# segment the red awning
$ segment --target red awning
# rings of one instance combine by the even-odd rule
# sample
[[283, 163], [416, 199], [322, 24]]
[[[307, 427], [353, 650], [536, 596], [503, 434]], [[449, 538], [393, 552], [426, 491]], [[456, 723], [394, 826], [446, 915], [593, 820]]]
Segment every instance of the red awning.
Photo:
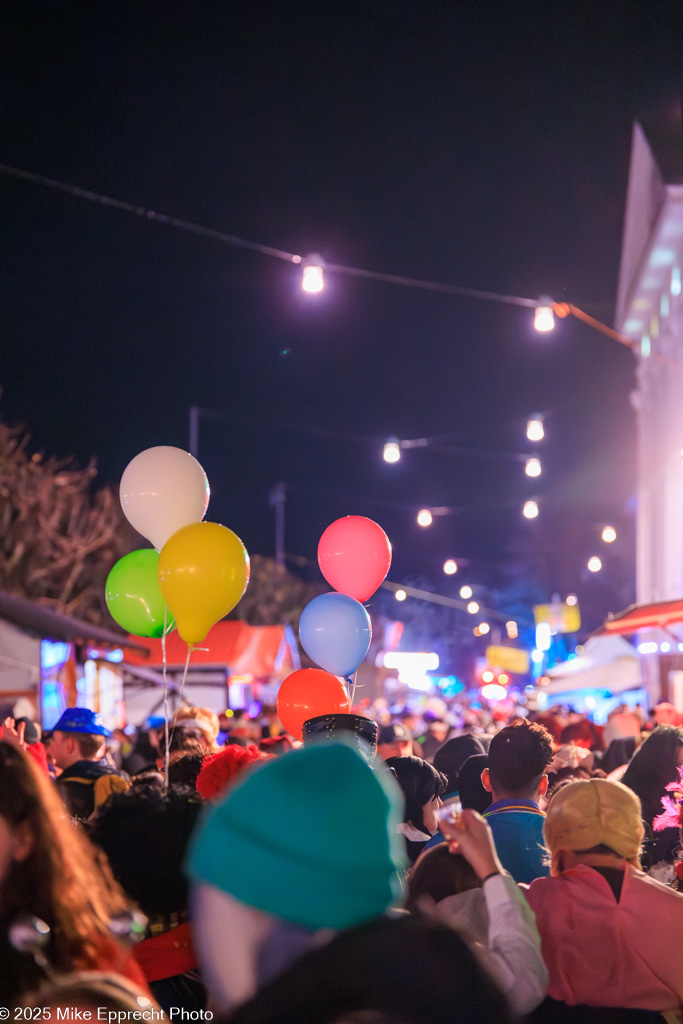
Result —
[[[265, 626], [252, 626], [239, 620], [228, 620], [217, 623], [202, 642], [192, 652], [190, 666], [225, 667], [233, 674], [250, 673], [257, 678], [274, 675], [292, 668], [292, 651], [290, 645], [295, 643], [293, 632], [283, 625]], [[136, 638], [137, 643], [146, 646], [148, 655], [131, 652], [126, 654], [125, 663], [153, 668], [162, 666], [162, 649], [160, 640]], [[187, 646], [175, 630], [166, 638], [166, 655], [168, 667], [176, 669], [184, 666], [187, 655]]]
[[607, 619], [599, 632], [617, 634], [631, 634], [643, 629], [665, 628], [670, 625], [683, 622], [683, 599], [631, 606], [624, 611]]

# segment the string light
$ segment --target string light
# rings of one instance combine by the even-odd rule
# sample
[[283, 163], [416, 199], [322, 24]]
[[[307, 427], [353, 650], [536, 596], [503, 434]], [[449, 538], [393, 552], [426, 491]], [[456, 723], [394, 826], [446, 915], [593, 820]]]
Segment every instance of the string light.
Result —
[[537, 477], [541, 475], [542, 469], [540, 459], [534, 457], [526, 459], [525, 470], [526, 475], [530, 477]]
[[480, 635], [487, 635], [490, 631], [490, 627], [489, 623], [484, 621], [484, 622], [479, 623], [479, 629]]
[[417, 517], [417, 523], [422, 527], [428, 527], [432, 524], [433, 520], [432, 514], [430, 510], [426, 509], [419, 510]]
[[402, 589], [398, 589], [400, 590], [395, 591], [395, 599], [400, 602], [405, 601], [407, 597], [406, 591]]
[[302, 285], [302, 289], [308, 293], [317, 293], [322, 291], [324, 287], [324, 275], [323, 271], [324, 263], [323, 259], [317, 254], [309, 254], [305, 259], [303, 264]]
[[471, 598], [473, 594], [472, 586], [467, 585], [463, 585], [460, 589], [459, 593], [461, 598], [466, 600]]
[[397, 463], [401, 458], [401, 448], [400, 444], [396, 438], [389, 438], [384, 445], [383, 452], [383, 459], [388, 463]]
[[536, 330], [542, 333], [546, 333], [552, 331], [555, 325], [554, 305], [552, 299], [546, 296], [542, 296], [539, 300], [539, 304], [536, 306], [534, 314], [534, 326]]
[[[555, 303], [546, 295], [537, 300], [466, 287], [373, 271], [337, 264], [325, 264], [325, 270], [401, 286], [525, 307], [534, 309], [534, 325], [538, 331], [547, 332], [553, 329], [556, 315], [563, 317], [571, 314], [629, 348], [634, 349], [634, 342], [569, 303]], [[149, 221], [154, 221], [204, 237], [297, 264], [305, 263], [299, 255], [154, 211], [150, 209], [5, 164], [0, 163], [0, 173], [21, 180], [62, 192], [89, 202], [124, 211]], [[303, 289], [308, 292], [320, 292], [324, 286], [322, 261], [309, 264], [318, 268], [313, 272], [304, 267]], [[678, 296], [681, 290], [680, 268], [676, 267], [672, 270], [671, 293]], [[669, 365], [678, 367], [673, 361], [662, 358]]]
[[597, 556], [592, 556], [587, 563], [587, 567], [590, 572], [595, 573], [599, 572], [602, 568], [602, 563], [601, 559]]
[[578, 603], [578, 599], [577, 594], [571, 593], [565, 598], [565, 603], [569, 606], [576, 606]]
[[602, 540], [606, 543], [613, 543], [617, 538], [617, 533], [614, 527], [608, 525], [603, 528], [601, 536], [602, 536]]
[[495, 677], [494, 674], [491, 670], [485, 670], [482, 674], [482, 681], [485, 683], [492, 683]]
[[544, 428], [542, 420], [539, 418], [532, 418], [527, 423], [526, 433], [527, 439], [534, 442], [538, 442], [544, 438]]
[[537, 502], [534, 500], [527, 500], [523, 507], [523, 514], [526, 519], [533, 519], [539, 516], [539, 508]]
[[447, 575], [454, 575], [457, 571], [458, 567], [456, 561], [453, 559], [447, 559], [443, 566], [443, 572]]
[[475, 601], [470, 601], [467, 606], [467, 611], [471, 614], [475, 614], [479, 612], [480, 608], [479, 604]]

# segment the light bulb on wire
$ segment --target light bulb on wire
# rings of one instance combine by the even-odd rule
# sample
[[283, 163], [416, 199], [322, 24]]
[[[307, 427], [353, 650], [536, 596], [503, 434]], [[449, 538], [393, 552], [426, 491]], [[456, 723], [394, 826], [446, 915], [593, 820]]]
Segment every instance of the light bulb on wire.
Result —
[[458, 567], [456, 561], [453, 559], [447, 559], [443, 566], [443, 572], [447, 575], [454, 575], [457, 571]]
[[530, 477], [539, 477], [542, 472], [542, 467], [540, 459], [536, 457], [531, 457], [526, 459], [525, 470], [526, 475]]
[[398, 589], [400, 590], [395, 591], [395, 599], [400, 602], [405, 601], [407, 597], [406, 591], [402, 589]]
[[401, 458], [401, 450], [400, 443], [397, 438], [391, 437], [385, 442], [383, 449], [383, 459], [388, 463], [397, 463]]
[[427, 509], [423, 509], [418, 512], [417, 518], [417, 523], [422, 527], [428, 527], [432, 524], [433, 520], [432, 513]]
[[553, 306], [553, 301], [547, 296], [543, 296], [539, 298], [539, 304], [536, 306], [534, 316], [534, 326], [536, 330], [542, 333], [546, 333], [552, 331], [555, 326], [555, 316]]
[[303, 263], [302, 288], [306, 293], [317, 293], [322, 291], [324, 287], [324, 259], [316, 253], [307, 255]]
[[479, 604], [475, 601], [470, 601], [467, 606], [468, 613], [473, 614], [477, 614], [480, 609]]
[[539, 516], [539, 510], [538, 503], [534, 500], [527, 500], [523, 507], [523, 514], [526, 519], [533, 519]]
[[460, 597], [466, 600], [471, 598], [473, 594], [472, 586], [467, 585], [463, 585], [460, 590]]
[[527, 421], [526, 435], [528, 440], [536, 442], [541, 441], [544, 437], [544, 430], [543, 421], [539, 418], [533, 418]]
[[590, 572], [595, 573], [601, 571], [602, 567], [602, 563], [601, 559], [597, 556], [593, 556], [588, 560], [587, 567]]
[[617, 533], [614, 527], [608, 525], [603, 528], [601, 536], [602, 536], [602, 540], [606, 543], [613, 543], [617, 538]]

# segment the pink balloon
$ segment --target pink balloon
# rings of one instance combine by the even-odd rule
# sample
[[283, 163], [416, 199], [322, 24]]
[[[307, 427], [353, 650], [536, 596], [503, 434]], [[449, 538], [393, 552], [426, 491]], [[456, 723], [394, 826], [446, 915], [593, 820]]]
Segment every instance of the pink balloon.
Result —
[[361, 602], [367, 600], [383, 582], [390, 568], [392, 552], [390, 541], [382, 528], [376, 523], [368, 518], [360, 516], [346, 516], [335, 521], [323, 532], [318, 547], [318, 562], [323, 575], [329, 584], [337, 591], [351, 596]]

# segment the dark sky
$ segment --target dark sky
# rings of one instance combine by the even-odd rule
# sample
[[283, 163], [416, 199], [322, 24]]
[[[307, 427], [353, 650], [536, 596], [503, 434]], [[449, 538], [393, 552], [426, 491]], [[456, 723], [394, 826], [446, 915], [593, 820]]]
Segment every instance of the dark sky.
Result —
[[[628, 538], [634, 491], [633, 359], [626, 350], [575, 322], [563, 322], [550, 337], [534, 333], [529, 311], [332, 276], [322, 296], [303, 296], [297, 268], [0, 175], [2, 417], [29, 425], [38, 448], [84, 460], [96, 454], [104, 481], [117, 481], [129, 458], [152, 444], [186, 445], [190, 404], [220, 410], [227, 418], [201, 421], [200, 455], [214, 491], [208, 517], [235, 528], [251, 552], [272, 553], [274, 529], [266, 491], [279, 479], [289, 483], [287, 550], [312, 557], [323, 528], [336, 516], [356, 512], [378, 519], [395, 544], [394, 580], [421, 573], [448, 591], [439, 565], [450, 554], [471, 559], [470, 578], [493, 581], [514, 550], [548, 552], [541, 579], [549, 589], [583, 589], [596, 619], [622, 600], [632, 552]], [[532, 297], [544, 293], [574, 302], [609, 322], [615, 297], [632, 120], [659, 126], [675, 106], [682, 37], [680, 2], [459, 2], [273, 3], [25, 1], [5, 4], [0, 19], [0, 161], [294, 252], [320, 251], [329, 261]], [[434, 450], [410, 451], [397, 467], [380, 461], [382, 439], [444, 435], [444, 443], [498, 453], [525, 452], [525, 418], [536, 411], [548, 412], [542, 485], [526, 481], [519, 463], [503, 458], [465, 458]], [[581, 580], [582, 566], [595, 547], [597, 523], [615, 520], [624, 530], [610, 580]], [[423, 532], [413, 518], [423, 504], [458, 508]], [[543, 519], [530, 528], [519, 517], [522, 500], [539, 492]], [[339, 437], [313, 438], [316, 429]]]

